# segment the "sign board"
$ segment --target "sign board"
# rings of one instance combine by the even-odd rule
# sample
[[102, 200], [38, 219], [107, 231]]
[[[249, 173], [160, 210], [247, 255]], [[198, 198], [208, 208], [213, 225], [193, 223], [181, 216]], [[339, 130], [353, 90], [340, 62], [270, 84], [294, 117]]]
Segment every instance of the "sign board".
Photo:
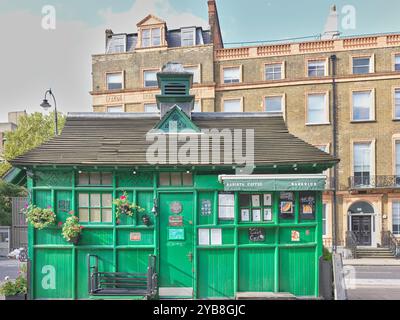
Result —
[[201, 203], [201, 215], [204, 216], [211, 216], [212, 214], [212, 205], [210, 200], [202, 200]]
[[181, 216], [170, 216], [169, 219], [169, 226], [174, 227], [179, 227], [183, 226], [183, 217]]
[[249, 240], [253, 242], [264, 242], [265, 238], [265, 230], [261, 228], [249, 228]]
[[182, 209], [182, 204], [179, 202], [173, 202], [172, 204], [171, 202], [170, 209], [171, 213], [175, 214], [179, 214], [182, 213], [183, 207]]
[[185, 235], [184, 228], [178, 228], [176, 229], [169, 229], [168, 232], [168, 240], [173, 241], [178, 241], [185, 240]]
[[321, 178], [310, 178], [276, 179], [256, 179], [228, 179], [223, 181], [225, 191], [243, 191], [247, 192], [256, 191], [306, 191], [304, 190], [323, 191], [325, 188], [325, 179]]
[[133, 232], [131, 233], [130, 234], [130, 240], [133, 241], [141, 241], [141, 233], [139, 232]]

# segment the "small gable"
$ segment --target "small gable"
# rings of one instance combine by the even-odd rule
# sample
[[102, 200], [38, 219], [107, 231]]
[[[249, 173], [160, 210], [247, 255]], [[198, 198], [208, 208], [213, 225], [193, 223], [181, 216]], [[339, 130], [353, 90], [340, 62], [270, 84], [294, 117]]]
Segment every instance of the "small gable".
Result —
[[166, 133], [179, 133], [185, 130], [188, 131], [193, 131], [200, 134], [200, 129], [194, 124], [186, 113], [177, 105], [175, 105], [168, 111], [156, 126], [153, 130], [160, 130]]
[[151, 14], [150, 14], [142, 20], [137, 24], [137, 27], [149, 26], [154, 25], [164, 24], [167, 23], [163, 20]]

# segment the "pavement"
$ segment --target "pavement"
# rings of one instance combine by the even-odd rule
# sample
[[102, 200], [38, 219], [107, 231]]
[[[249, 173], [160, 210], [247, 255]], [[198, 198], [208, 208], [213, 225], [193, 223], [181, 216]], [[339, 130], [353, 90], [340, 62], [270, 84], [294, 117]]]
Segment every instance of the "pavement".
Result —
[[[18, 275], [19, 267], [19, 261], [14, 259], [0, 258], [0, 283], [4, 282], [4, 278], [8, 276], [11, 279], [16, 279]], [[4, 296], [0, 296], [0, 300], [4, 300]]]
[[358, 266], [400, 266], [400, 259], [378, 259], [374, 258], [376, 259], [343, 259], [343, 265]]
[[[364, 265], [349, 265], [349, 261], [344, 267], [345, 281], [347, 290], [348, 300], [400, 300], [400, 264], [394, 265], [377, 265], [377, 261], [369, 265], [365, 265], [368, 261], [363, 261]], [[381, 263], [388, 263], [385, 261], [381, 261]], [[366, 260], [370, 259], [362, 259]]]

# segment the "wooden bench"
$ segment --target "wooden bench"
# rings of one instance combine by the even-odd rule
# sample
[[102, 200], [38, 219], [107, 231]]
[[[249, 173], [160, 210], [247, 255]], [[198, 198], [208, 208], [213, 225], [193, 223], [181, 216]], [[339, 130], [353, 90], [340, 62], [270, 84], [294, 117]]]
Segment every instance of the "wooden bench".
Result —
[[113, 297], [117, 298], [120, 297], [143, 297], [146, 299], [151, 299], [156, 297], [158, 288], [157, 285], [157, 273], [155, 272], [156, 266], [156, 258], [153, 254], [149, 256], [149, 262], [147, 270], [147, 273], [136, 273], [114, 272], [100, 272], [98, 269], [98, 263], [99, 259], [97, 255], [87, 255], [88, 265], [88, 273], [89, 277], [88, 282], [89, 294], [90, 296]]

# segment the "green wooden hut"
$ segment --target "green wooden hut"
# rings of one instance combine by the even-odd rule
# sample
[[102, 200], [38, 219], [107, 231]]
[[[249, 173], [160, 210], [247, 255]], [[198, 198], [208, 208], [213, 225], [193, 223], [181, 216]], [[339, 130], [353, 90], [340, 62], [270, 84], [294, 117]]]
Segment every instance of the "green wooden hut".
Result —
[[[282, 114], [248, 113], [193, 113], [194, 97], [189, 94], [193, 75], [184, 72], [180, 65], [172, 63], [166, 65], [158, 75], [161, 93], [157, 98], [160, 112], [155, 114], [130, 114], [70, 113], [61, 135], [13, 161], [13, 166], [26, 170], [32, 204], [40, 208], [50, 208], [56, 215], [56, 223], [41, 230], [29, 225], [30, 295], [32, 299], [187, 298], [201, 299], [234, 298], [246, 293], [290, 293], [297, 296], [318, 297], [319, 259], [322, 254], [322, 195], [326, 179], [321, 173], [334, 165], [338, 160], [288, 133]], [[71, 215], [79, 217], [83, 229], [78, 242], [69, 242], [62, 235], [62, 225]], [[229, 162], [229, 151], [239, 149], [242, 156], [250, 146], [254, 146], [253, 161], [246, 166], [234, 155]], [[138, 206], [124, 214], [124, 208], [113, 201], [127, 195], [128, 204]], [[238, 140], [239, 134], [229, 137], [229, 132], [242, 132], [242, 141]], [[117, 219], [116, 211], [123, 211]]]

